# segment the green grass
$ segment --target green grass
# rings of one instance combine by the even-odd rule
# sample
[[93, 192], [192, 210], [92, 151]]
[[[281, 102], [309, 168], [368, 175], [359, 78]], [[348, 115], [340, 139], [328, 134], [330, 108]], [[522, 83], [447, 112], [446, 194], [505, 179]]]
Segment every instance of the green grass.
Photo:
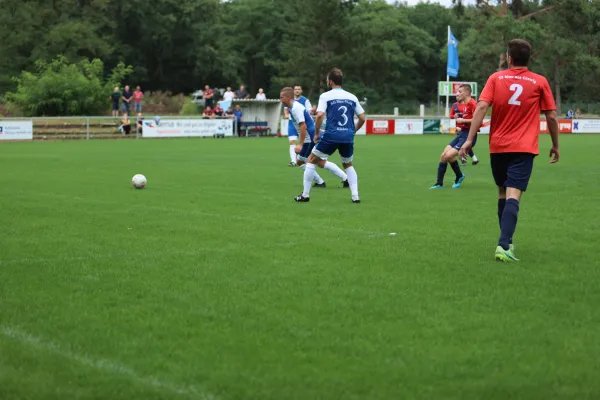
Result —
[[[521, 263], [499, 264], [492, 261], [497, 240], [496, 197], [484, 138], [476, 149], [483, 163], [465, 168], [468, 177], [462, 190], [427, 190], [434, 183], [438, 157], [449, 136], [361, 137], [356, 142], [356, 167], [359, 174], [362, 204], [352, 205], [349, 194], [328, 171], [320, 171], [330, 187], [315, 191], [309, 204], [294, 204], [291, 198], [301, 192], [301, 171], [288, 166], [288, 145], [286, 139], [105, 141], [6, 143], [0, 146], [0, 399], [142, 399], [272, 399], [600, 399], [600, 363], [599, 158], [600, 136], [562, 136], [562, 161], [556, 165], [547, 164], [548, 137], [544, 135], [530, 186], [522, 202], [515, 242]], [[137, 172], [149, 177], [147, 190], [130, 189], [130, 178]]]

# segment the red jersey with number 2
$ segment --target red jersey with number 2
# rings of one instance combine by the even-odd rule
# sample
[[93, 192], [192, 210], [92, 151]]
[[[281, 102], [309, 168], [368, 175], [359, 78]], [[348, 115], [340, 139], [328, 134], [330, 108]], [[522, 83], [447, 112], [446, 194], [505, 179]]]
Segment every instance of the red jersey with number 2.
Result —
[[[458, 102], [454, 103], [450, 112], [450, 118], [453, 119], [459, 118], [468, 119], [472, 119], [475, 110], [477, 106], [477, 102], [471, 97], [470, 101], [464, 104]], [[456, 127], [460, 130], [468, 130], [470, 126], [470, 123], [458, 124], [457, 122]], [[459, 108], [457, 113], [456, 108]]]
[[534, 73], [525, 68], [513, 68], [497, 72], [490, 76], [478, 100], [492, 105], [492, 114], [490, 128], [490, 153], [498, 153], [519, 152], [535, 154], [539, 154], [538, 144], [539, 128], [539, 120], [541, 111], [557, 110], [551, 89], [545, 77]]

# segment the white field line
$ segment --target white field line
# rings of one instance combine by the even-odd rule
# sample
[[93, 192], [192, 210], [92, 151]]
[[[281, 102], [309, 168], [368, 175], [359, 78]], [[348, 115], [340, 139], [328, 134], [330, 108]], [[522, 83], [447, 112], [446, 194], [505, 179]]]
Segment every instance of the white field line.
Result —
[[104, 359], [95, 359], [88, 356], [78, 354], [70, 350], [64, 348], [53, 342], [39, 338], [9, 326], [0, 326], [0, 333], [9, 338], [29, 345], [36, 348], [50, 352], [88, 367], [106, 371], [114, 374], [127, 377], [146, 386], [161, 390], [162, 391], [174, 393], [190, 398], [202, 400], [217, 400], [217, 397], [212, 394], [198, 391], [197, 389], [191, 386], [181, 386], [153, 377], [148, 377], [141, 375], [134, 370], [126, 366], [119, 363]]

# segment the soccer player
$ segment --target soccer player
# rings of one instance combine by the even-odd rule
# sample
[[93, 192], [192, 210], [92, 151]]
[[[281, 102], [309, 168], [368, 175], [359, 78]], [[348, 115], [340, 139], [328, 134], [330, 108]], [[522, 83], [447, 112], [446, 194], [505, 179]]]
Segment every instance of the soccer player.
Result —
[[[459, 131], [459, 135], [463, 134], [465, 138], [468, 137], [469, 128], [473, 113], [476, 107], [477, 103], [471, 96], [472, 90], [470, 85], [465, 84], [460, 86], [457, 95], [457, 101], [453, 104], [450, 115], [450, 118], [457, 120], [456, 127]], [[480, 162], [471, 148], [468, 155], [473, 159], [472, 164], [476, 165]], [[461, 158], [461, 165], [465, 166], [467, 163], [467, 158]], [[474, 140], [473, 147], [475, 147], [477, 140], [477, 135]], [[458, 119], [462, 119], [462, 123], [459, 123]]]
[[[316, 173], [315, 165], [330, 170], [332, 163], [326, 160], [338, 149], [342, 163], [346, 173], [353, 203], [360, 203], [358, 191], [358, 177], [352, 163], [354, 151], [354, 134], [365, 124], [365, 116], [364, 111], [356, 96], [342, 89], [343, 73], [339, 68], [333, 68], [327, 77], [326, 81], [331, 90], [322, 94], [319, 99], [315, 129], [317, 143], [309, 156], [304, 174], [304, 192], [293, 199], [297, 202], [308, 202], [310, 198], [311, 183]], [[319, 134], [322, 122], [326, 116], [327, 121], [324, 134], [319, 141]], [[355, 127], [354, 114], [358, 115], [359, 124]]]
[[[292, 119], [289, 116], [289, 110], [286, 106], [284, 109], [284, 118], [289, 119], [288, 128], [288, 137], [290, 144], [289, 151], [291, 162], [290, 160], [289, 166], [297, 166], [297, 158], [295, 150], [297, 144], [298, 137], [298, 133]], [[302, 85], [295, 85], [293, 90], [294, 94], [294, 100], [300, 103], [305, 109], [310, 110], [312, 107], [310, 101], [306, 97], [302, 96]]]
[[[298, 154], [298, 164], [303, 171], [305, 170], [307, 158], [308, 158], [315, 145], [315, 124], [308, 111], [298, 102], [294, 100], [294, 92], [292, 88], [286, 87], [281, 90], [280, 97], [280, 102], [289, 109], [290, 117], [299, 133], [299, 143], [295, 148], [295, 154]], [[330, 164], [328, 170], [343, 180], [345, 185], [347, 185], [347, 176], [338, 166], [333, 163], [327, 162]], [[314, 178], [314, 187], [327, 187], [322, 178], [315, 171]]]
[[[443, 188], [443, 180], [449, 163], [456, 176], [454, 184], [452, 186], [453, 189], [460, 188], [465, 178], [456, 159], [460, 149], [468, 137], [468, 127], [471, 122], [472, 116], [477, 104], [471, 97], [471, 86], [464, 84], [459, 87], [457, 94], [457, 104], [453, 105], [451, 112], [450, 117], [456, 119], [457, 129], [460, 128], [461, 130], [457, 135], [446, 147], [442, 153], [439, 161], [436, 183], [430, 189], [439, 189]], [[460, 112], [457, 114], [456, 109]]]
[[544, 112], [552, 140], [552, 147], [550, 151], [551, 163], [556, 163], [559, 159], [558, 125], [556, 107], [550, 87], [545, 77], [532, 72], [527, 68], [532, 49], [527, 41], [519, 39], [509, 41], [507, 56], [509, 69], [497, 72], [490, 76], [480, 97], [471, 125], [469, 135], [460, 152], [461, 156], [465, 155], [472, 146], [475, 136], [481, 125], [489, 107], [493, 105], [489, 139], [492, 174], [498, 189], [498, 217], [500, 225], [500, 236], [494, 258], [499, 261], [518, 261], [515, 255], [512, 240], [516, 227], [521, 196], [526, 189], [532, 172], [534, 159], [539, 154], [538, 143], [540, 111]]

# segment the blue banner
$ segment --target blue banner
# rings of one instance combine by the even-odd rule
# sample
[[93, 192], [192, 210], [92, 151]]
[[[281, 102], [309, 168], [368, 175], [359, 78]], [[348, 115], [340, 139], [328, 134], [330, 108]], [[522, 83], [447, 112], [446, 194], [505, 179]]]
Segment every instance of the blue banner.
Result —
[[451, 77], [457, 77], [459, 70], [459, 60], [457, 46], [458, 46], [458, 42], [450, 30], [449, 31], [448, 50], [447, 71], [447, 75]]

